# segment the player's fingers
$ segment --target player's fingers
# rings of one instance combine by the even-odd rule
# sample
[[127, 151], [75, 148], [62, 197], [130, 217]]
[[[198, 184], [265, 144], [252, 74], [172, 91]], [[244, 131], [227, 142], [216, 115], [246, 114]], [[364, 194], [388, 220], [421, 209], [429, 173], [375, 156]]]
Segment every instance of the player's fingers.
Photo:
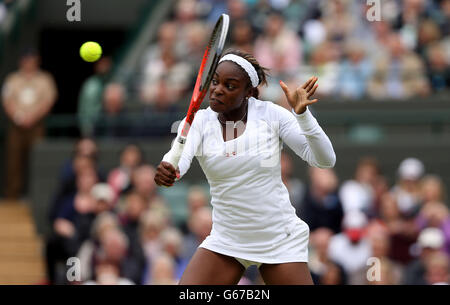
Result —
[[170, 178], [165, 176], [158, 173], [157, 174], [155, 177], [155, 182], [159, 185], [168, 186], [172, 186], [173, 184], [175, 179]]
[[314, 96], [314, 92], [315, 93], [318, 86], [318, 84], [316, 84], [312, 90], [308, 92], [308, 98], [310, 98], [313, 94]]
[[280, 86], [284, 92], [287, 97], [289, 94], [289, 90], [287, 86], [284, 82], [280, 80], [279, 82]]
[[310, 77], [303, 85], [301, 88], [306, 89], [310, 82], [312, 81], [313, 77]]
[[161, 180], [159, 176], [155, 175], [154, 180], [155, 183], [159, 186], [166, 186], [166, 183], [165, 182]]
[[305, 87], [306, 91], [308, 91], [309, 92], [313, 87], [315, 83], [317, 80], [317, 78], [315, 77], [313, 77], [306, 88]]
[[169, 178], [175, 180], [176, 176], [176, 174], [175, 169], [173, 173], [169, 169], [162, 167], [158, 169], [158, 171], [161, 175], [161, 176]]
[[176, 171], [172, 164], [171, 164], [168, 162], [162, 161], [161, 164], [162, 168], [166, 169], [168, 171], [172, 174], [175, 175]]
[[315, 103], [318, 102], [318, 99], [313, 99], [315, 100], [308, 101], [307, 105], [310, 105]]

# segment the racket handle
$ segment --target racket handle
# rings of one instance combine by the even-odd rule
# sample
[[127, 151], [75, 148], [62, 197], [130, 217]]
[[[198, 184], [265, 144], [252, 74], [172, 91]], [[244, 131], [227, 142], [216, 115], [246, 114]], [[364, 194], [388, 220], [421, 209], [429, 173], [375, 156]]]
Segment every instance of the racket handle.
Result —
[[186, 137], [180, 136], [178, 136], [174, 142], [173, 146], [172, 147], [164, 161], [170, 163], [176, 170], [183, 151], [186, 140]]

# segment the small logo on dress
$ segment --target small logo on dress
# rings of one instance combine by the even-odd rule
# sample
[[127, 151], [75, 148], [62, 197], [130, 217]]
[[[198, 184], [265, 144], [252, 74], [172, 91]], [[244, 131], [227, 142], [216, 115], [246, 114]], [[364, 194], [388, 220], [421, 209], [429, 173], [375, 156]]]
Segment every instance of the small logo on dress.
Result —
[[236, 154], [236, 152], [231, 152], [233, 153], [226, 153], [225, 155], [226, 157], [235, 156]]

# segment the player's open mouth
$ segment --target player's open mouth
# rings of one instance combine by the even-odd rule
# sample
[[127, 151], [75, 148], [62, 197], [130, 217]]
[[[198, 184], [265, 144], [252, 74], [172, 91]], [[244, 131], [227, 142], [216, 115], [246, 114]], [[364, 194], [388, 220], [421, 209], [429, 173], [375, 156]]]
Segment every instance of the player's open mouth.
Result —
[[212, 98], [210, 98], [210, 101], [213, 102], [220, 103], [221, 104], [225, 104], [219, 100]]

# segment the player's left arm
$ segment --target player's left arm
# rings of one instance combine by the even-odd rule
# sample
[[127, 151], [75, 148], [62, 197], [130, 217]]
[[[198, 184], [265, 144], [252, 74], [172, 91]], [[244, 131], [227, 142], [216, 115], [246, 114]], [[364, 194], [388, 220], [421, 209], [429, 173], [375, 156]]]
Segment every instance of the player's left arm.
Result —
[[282, 82], [280, 84], [292, 109], [291, 113], [281, 107], [277, 107], [279, 115], [278, 118], [280, 122], [280, 138], [299, 156], [312, 166], [323, 168], [329, 168], [334, 166], [336, 161], [336, 156], [331, 142], [314, 117], [309, 110], [307, 106], [318, 102], [318, 99], [309, 100], [319, 86], [315, 83], [319, 80], [315, 77], [311, 77], [303, 86], [299, 87], [293, 92]]

